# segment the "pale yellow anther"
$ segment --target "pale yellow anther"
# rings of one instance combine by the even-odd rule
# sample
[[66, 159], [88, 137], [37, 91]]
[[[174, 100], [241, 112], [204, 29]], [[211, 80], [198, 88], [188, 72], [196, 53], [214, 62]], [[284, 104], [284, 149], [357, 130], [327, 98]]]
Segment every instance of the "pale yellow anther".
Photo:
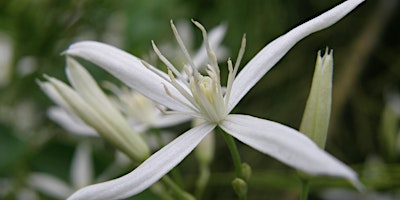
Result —
[[148, 66], [149, 68], [171, 84], [183, 97], [191, 103], [184, 102], [178, 98], [174, 97], [169, 88], [165, 84], [164, 87], [166, 94], [170, 96], [178, 102], [191, 109], [194, 116], [200, 116], [205, 120], [217, 123], [225, 118], [228, 113], [227, 110], [227, 105], [233, 81], [237, 73], [239, 64], [243, 56], [245, 43], [245, 37], [243, 37], [240, 51], [234, 67], [231, 60], [228, 61], [228, 68], [229, 70], [226, 95], [222, 92], [222, 88], [220, 80], [220, 72], [215, 53], [212, 50], [208, 41], [206, 29], [199, 23], [193, 20], [191, 21], [201, 30], [206, 48], [208, 57], [208, 61], [205, 75], [200, 74], [198, 70], [198, 66], [194, 66], [194, 63], [189, 54], [173, 22], [171, 20], [171, 27], [178, 43], [188, 62], [188, 64], [183, 67], [183, 72], [178, 72], [174, 66], [164, 57], [156, 46], [154, 42], [152, 42], [153, 48], [159, 58], [168, 68], [168, 77], [163, 76], [157, 71]]

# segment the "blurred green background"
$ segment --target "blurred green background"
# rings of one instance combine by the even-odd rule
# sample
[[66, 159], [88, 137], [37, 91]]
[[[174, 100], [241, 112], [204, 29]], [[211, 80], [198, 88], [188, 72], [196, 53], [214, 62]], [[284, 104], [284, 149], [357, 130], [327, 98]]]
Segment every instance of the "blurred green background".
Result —
[[[34, 81], [46, 74], [65, 80], [63, 51], [73, 42], [89, 39], [110, 43], [138, 56], [146, 55], [151, 49], [150, 39], [160, 43], [175, 42], [169, 24], [170, 18], [175, 21], [195, 19], [209, 29], [223, 23], [229, 25], [223, 44], [228, 47], [230, 56], [235, 59], [243, 33], [247, 34], [247, 44], [242, 66], [270, 41], [294, 27], [341, 2], [337, 0], [330, 1], [312, 0], [251, 0], [245, 1], [211, 0], [195, 1], [173, 0], [121, 0], [117, 1], [91, 0], [52, 1], [48, 0], [1, 0], [0, 5], [0, 185], [0, 199], [15, 199], [19, 189], [26, 187], [25, 178], [30, 172], [46, 172], [69, 182], [69, 166], [76, 144], [82, 138], [71, 135], [46, 117], [46, 109], [53, 104], [42, 92]], [[367, 188], [382, 194], [398, 195], [400, 186], [400, 141], [385, 140], [386, 124], [382, 114], [386, 105], [387, 93], [400, 92], [400, 11], [398, 0], [368, 0], [332, 27], [314, 34], [299, 42], [250, 92], [240, 103], [235, 112], [248, 114], [277, 121], [298, 129], [311, 82], [317, 51], [328, 47], [334, 49], [334, 75], [333, 106], [330, 130], [326, 150], [358, 171]], [[300, 181], [295, 177], [295, 172], [282, 164], [244, 145], [239, 145], [243, 160], [253, 167], [254, 174], [249, 186], [249, 199], [297, 199], [300, 189]], [[209, 187], [205, 190], [205, 199], [231, 199], [236, 197], [230, 185], [234, 169], [222, 137], [217, 136], [218, 144]], [[341, 180], [318, 178], [311, 183], [310, 199], [320, 199], [324, 190], [333, 187], [346, 188], [350, 186]], [[94, 151], [95, 171], [101, 171], [113, 158], [112, 148], [105, 143]], [[195, 171], [190, 171], [193, 159], [190, 155], [180, 166], [181, 170], [190, 172], [187, 178], [189, 192]], [[115, 80], [98, 68], [88, 67], [98, 80]], [[195, 30], [196, 45], [201, 45], [201, 33]], [[398, 119], [394, 119], [395, 134], [399, 134]], [[183, 127], [173, 127], [177, 134], [182, 133]], [[44, 194], [38, 193], [40, 199], [52, 199]], [[138, 199], [147, 197], [145, 192]]]

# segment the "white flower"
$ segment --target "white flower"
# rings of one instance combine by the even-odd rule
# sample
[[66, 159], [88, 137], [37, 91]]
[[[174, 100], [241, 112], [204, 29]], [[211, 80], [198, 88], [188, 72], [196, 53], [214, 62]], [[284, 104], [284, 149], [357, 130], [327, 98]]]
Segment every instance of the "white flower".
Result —
[[179, 44], [183, 50], [189, 62], [184, 74], [180, 73], [166, 58], [159, 53], [157, 47], [153, 46], [160, 59], [168, 66], [169, 70], [167, 74], [143, 62], [139, 59], [116, 48], [96, 42], [82, 42], [72, 45], [65, 53], [71, 56], [81, 57], [98, 65], [112, 74], [140, 93], [168, 108], [175, 113], [182, 113], [205, 120], [205, 122], [187, 131], [150, 157], [134, 170], [128, 174], [117, 179], [83, 188], [72, 195], [69, 199], [121, 199], [141, 192], [153, 184], [184, 159], [200, 142], [205, 136], [218, 126], [229, 134], [246, 144], [285, 163], [288, 165], [313, 175], [328, 175], [342, 177], [347, 179], [357, 186], [361, 186], [354, 171], [338, 160], [321, 149], [308, 138], [298, 131], [278, 123], [246, 115], [230, 114], [232, 110], [249, 90], [283, 57], [286, 52], [300, 40], [310, 34], [332, 25], [347, 14], [364, 0], [348, 0], [332, 9], [292, 30], [273, 41], [261, 50], [242, 70], [236, 78], [237, 71], [244, 49], [244, 39], [237, 61], [234, 66], [230, 60], [228, 61], [229, 73], [225, 93], [222, 89], [216, 57], [209, 47], [205, 30], [199, 23], [194, 22], [202, 31], [208, 55], [207, 75], [201, 75], [197, 70], [174, 26], [171, 24]]
[[68, 78], [73, 86], [73, 89], [59, 80], [51, 77], [46, 76], [48, 82], [38, 82], [38, 83], [45, 93], [55, 102], [66, 110], [74, 113], [86, 124], [93, 128], [101, 135], [127, 155], [134, 160], [139, 161], [146, 159], [149, 154], [149, 149], [147, 145], [138, 133], [133, 130], [125, 118], [112, 104], [85, 68], [73, 59], [71, 58], [67, 58], [67, 72]]
[[131, 125], [134, 129], [140, 132], [145, 132], [151, 128], [163, 128], [175, 125], [182, 123], [191, 119], [191, 117], [186, 115], [178, 114], [172, 115], [168, 115], [163, 112], [164, 108], [141, 94], [129, 88], [125, 87], [120, 88], [114, 84], [109, 82], [105, 82], [104, 86], [110, 90], [114, 94], [109, 96], [112, 101], [116, 107], [124, 114]]

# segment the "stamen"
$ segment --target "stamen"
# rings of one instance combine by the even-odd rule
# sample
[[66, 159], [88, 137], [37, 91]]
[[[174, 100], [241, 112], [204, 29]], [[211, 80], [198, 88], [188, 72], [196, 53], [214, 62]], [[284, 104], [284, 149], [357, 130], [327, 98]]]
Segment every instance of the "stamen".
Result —
[[182, 75], [168, 59], [164, 56], [162, 54], [154, 42], [155, 41], [150, 41], [152, 42], [153, 50], [154, 50], [156, 54], [162, 62], [166, 65], [168, 69], [172, 71], [179, 79], [184, 80], [185, 80], [182, 76]]
[[[208, 75], [214, 79], [219, 85], [221, 85], [220, 80], [220, 73], [219, 68], [218, 66], [214, 67], [208, 64], [207, 67], [206, 71]], [[215, 70], [218, 69], [217, 71]]]
[[[211, 88], [205, 88], [206, 90], [201, 89], [199, 83], [201, 83], [206, 80], [204, 80], [200, 79], [199, 82], [191, 82], [193, 96], [194, 96], [198, 103], [199, 109], [205, 116], [208, 116], [209, 120], [214, 121], [220, 120], [220, 119], [219, 115], [215, 112], [218, 112], [221, 108], [216, 105], [215, 103], [215, 99], [218, 95], [222, 95], [221, 94], [217, 94], [212, 91], [206, 91]], [[211, 85], [212, 88], [215, 85]], [[194, 81], [194, 79], [191, 80]], [[210, 83], [213, 84], [213, 82]]]
[[194, 97], [190, 95], [176, 80], [171, 71], [168, 71], [169, 77], [170, 75], [171, 83], [183, 96], [195, 106], [196, 106], [195, 102], [193, 98]]
[[[198, 110], [207, 116], [210, 116], [211, 114], [208, 110], [207, 108], [210, 108], [211, 106], [210, 102], [207, 99], [201, 89], [199, 85], [199, 82], [197, 81], [192, 77], [191, 82], [191, 89], [193, 97], [197, 100], [196, 106], [197, 105], [200, 109]], [[204, 113], [205, 112], [207, 113]]]
[[[194, 105], [196, 105], [197, 104], [193, 104], [193, 100], [191, 96], [179, 85], [175, 79], [176, 78], [171, 78], [171, 74], [169, 77], [171, 79], [169, 79], [162, 74], [162, 73], [155, 69], [149, 64], [146, 62], [142, 60], [141, 59], [142, 64], [150, 70], [162, 78], [166, 81], [172, 84], [182, 95]], [[190, 109], [195, 111], [197, 110], [193, 107], [182, 101], [171, 93], [166, 85], [162, 85], [164, 86], [164, 89], [169, 96], [181, 103]], [[188, 84], [189, 83], [184, 82], [184, 83]]]
[[218, 109], [215, 110], [217, 111], [219, 116], [225, 115], [227, 113], [221, 113], [226, 111], [226, 109], [221, 109], [222, 107], [226, 108], [223, 97], [222, 98], [222, 93], [220, 84], [218, 84], [214, 82], [213, 89], [214, 97], [214, 104]]
[[234, 76], [233, 72], [233, 68], [232, 64], [233, 66], [231, 59], [229, 58], [227, 62], [228, 66], [228, 75], [227, 86], [224, 98], [225, 99], [225, 103], [226, 105], [228, 104], [231, 91], [231, 89], [229, 88], [231, 88], [235, 77]]
[[187, 60], [192, 68], [193, 72], [197, 71], [196, 66], [195, 66], [193, 61], [188, 51], [185, 46], [183, 41], [180, 36], [172, 20], [169, 22], [171, 23], [171, 27], [175, 36], [176, 39]]
[[171, 93], [166, 85], [162, 85], [164, 86], [164, 89], [167, 94], [168, 95], [172, 98], [188, 108], [196, 112], [197, 110], [193, 107], [191, 106], [193, 105], [190, 105], [184, 102], [175, 96]]
[[241, 61], [243, 57], [245, 51], [246, 41], [246, 34], [244, 34], [242, 38], [241, 45], [234, 67], [232, 67], [232, 62], [229, 58], [228, 63], [228, 70], [229, 72], [227, 84], [227, 88], [225, 96], [225, 104], [227, 105], [229, 101], [231, 91], [233, 82], [235, 78]]
[[186, 65], [184, 65], [183, 70], [185, 73], [187, 77], [186, 76], [187, 80], [189, 76], [190, 77], [192, 73], [190, 70], [191, 68]]
[[211, 62], [211, 65], [215, 67], [213, 68], [218, 68], [218, 64], [217, 59], [214, 52], [212, 50], [209, 44], [208, 39], [207, 33], [204, 27], [198, 22], [192, 19], [192, 21], [202, 32], [203, 37], [205, 46], [206, 48], [208, 57]]
[[169, 78], [165, 76], [165, 74], [153, 67], [148, 63], [146, 61], [142, 60], [141, 61], [141, 62], [146, 68], [150, 70], [163, 79], [168, 82], [172, 82], [168, 79]]
[[246, 43], [246, 34], [244, 34], [242, 38], [241, 45], [238, 55], [237, 59], [235, 63], [234, 71], [233, 72], [234, 76], [236, 76], [239, 66], [245, 51]]

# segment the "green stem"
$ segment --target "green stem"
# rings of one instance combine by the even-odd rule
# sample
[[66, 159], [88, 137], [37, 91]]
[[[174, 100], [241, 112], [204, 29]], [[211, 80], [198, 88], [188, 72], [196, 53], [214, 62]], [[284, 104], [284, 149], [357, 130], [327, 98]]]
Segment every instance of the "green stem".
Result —
[[303, 179], [302, 182], [302, 189], [301, 200], [306, 200], [308, 199], [309, 185], [309, 181], [305, 179]]
[[207, 165], [200, 165], [200, 174], [196, 184], [196, 188], [195, 195], [197, 199], [202, 199], [202, 195], [203, 195], [205, 188], [209, 180], [210, 174], [209, 166]]
[[[245, 178], [243, 174], [244, 174], [242, 168], [242, 163], [241, 158], [233, 137], [230, 135], [224, 132], [222, 129], [218, 128], [219, 132], [220, 131], [224, 138], [226, 142], [232, 157], [235, 168], [236, 176], [237, 177], [232, 183], [234, 184], [233, 187], [239, 199], [240, 200], [246, 200], [247, 198], [247, 183], [245, 182]], [[236, 183], [239, 181], [235, 181], [239, 179], [241, 183]]]
[[232, 157], [235, 168], [236, 174], [237, 177], [243, 179], [243, 174], [241, 164], [242, 166], [241, 158], [238, 150], [233, 137], [225, 132], [219, 128], [219, 130], [223, 136], [226, 142]]
[[195, 198], [190, 194], [185, 191], [177, 184], [167, 175], [165, 175], [162, 179], [162, 180], [180, 200], [195, 200]]

